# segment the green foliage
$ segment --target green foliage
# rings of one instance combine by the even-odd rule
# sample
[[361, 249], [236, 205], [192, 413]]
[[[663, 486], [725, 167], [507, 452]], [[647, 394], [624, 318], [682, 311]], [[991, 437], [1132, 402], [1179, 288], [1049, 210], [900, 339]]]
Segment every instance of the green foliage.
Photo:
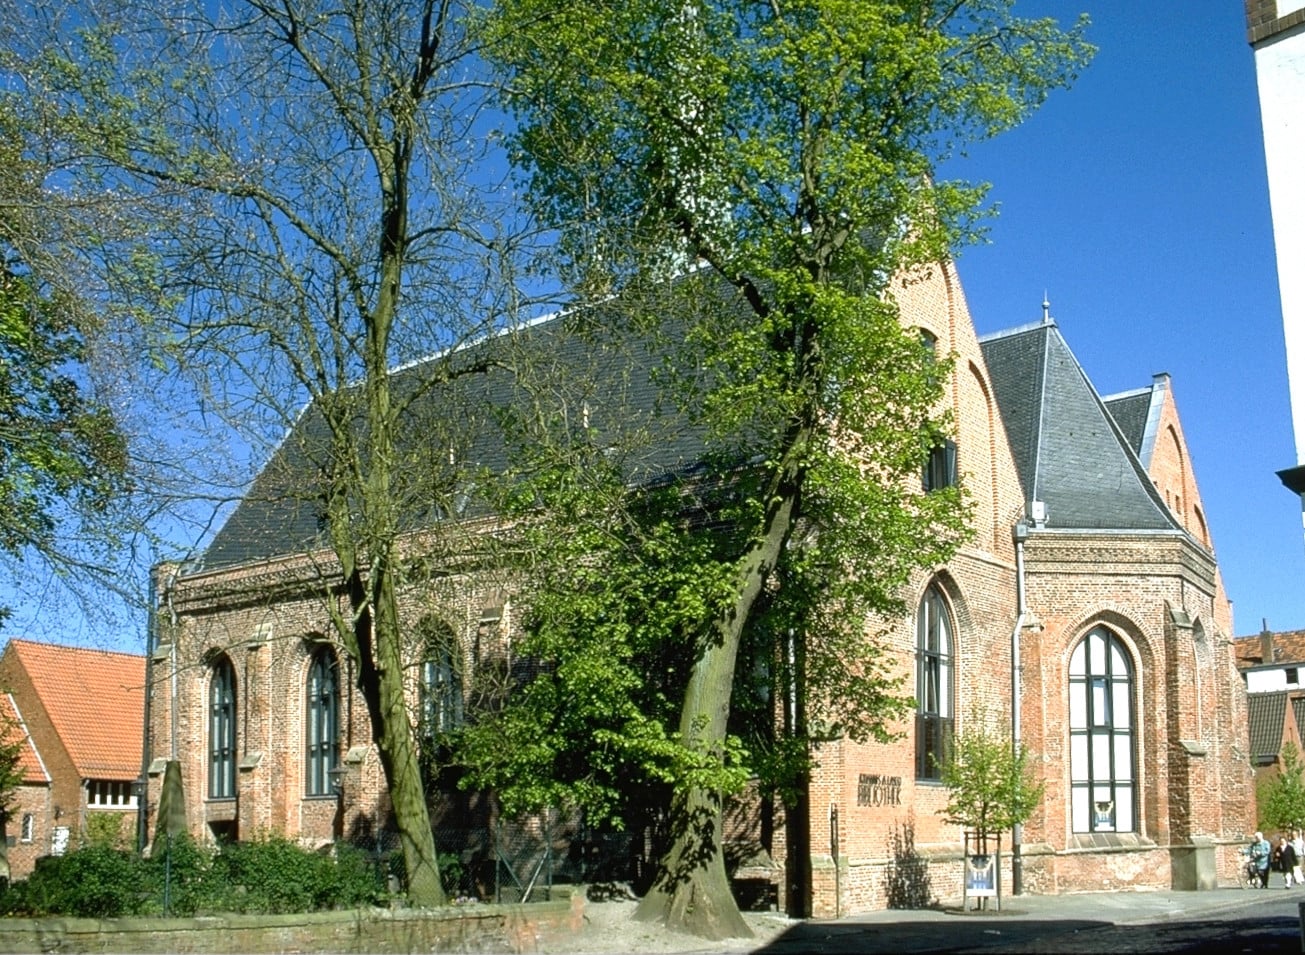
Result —
[[82, 844], [118, 849], [128, 849], [132, 847], [136, 817], [134, 813], [96, 812], [87, 814]]
[[520, 655], [531, 662], [531, 677], [515, 689], [502, 711], [483, 716], [465, 730], [459, 754], [470, 771], [463, 784], [494, 789], [509, 814], [555, 805], [581, 806], [592, 819], [620, 823], [667, 792], [672, 781], [694, 774], [722, 790], [736, 791], [745, 778], [734, 764], [700, 757], [680, 743], [674, 730], [678, 703], [702, 627], [727, 591], [724, 568], [712, 557], [720, 541], [685, 527], [680, 513], [685, 503], [677, 487], [654, 490], [609, 509], [606, 504], [627, 494], [615, 470], [600, 461], [583, 473], [584, 484], [574, 484], [569, 462], [546, 461], [547, 446], [536, 445], [537, 469], [514, 507], [534, 575]]
[[240, 899], [230, 904], [239, 906], [238, 911], [271, 913], [308, 911], [339, 906], [349, 907], [375, 903], [381, 895], [382, 886], [378, 872], [361, 850], [346, 846], [338, 847], [335, 857], [307, 851], [283, 838], [262, 841], [231, 843], [223, 847], [213, 860], [213, 875], [219, 884], [241, 887]]
[[150, 888], [147, 867], [133, 853], [103, 845], [89, 845], [60, 856], [44, 857], [38, 860], [35, 870], [25, 882], [16, 883], [6, 891], [3, 903], [6, 913], [32, 915], [65, 914], [95, 918], [109, 918], [139, 913]]
[[0, 435], [0, 549], [17, 556], [27, 549], [50, 550], [66, 506], [81, 512], [102, 512], [124, 487], [126, 444], [107, 408], [89, 396], [76, 371], [85, 354], [86, 337], [69, 320], [76, 313], [51, 290], [43, 287], [9, 251], [0, 253], [0, 416], [5, 422]]
[[378, 904], [384, 897], [384, 879], [366, 852], [341, 844], [332, 855], [309, 851], [282, 839], [227, 844], [215, 853], [182, 836], [148, 859], [105, 845], [88, 844], [63, 856], [43, 857], [29, 879], [11, 884], [0, 899], [0, 911], [7, 915], [101, 917], [162, 914], [166, 879], [170, 913], [179, 916], [225, 912], [256, 913], [289, 913]]
[[[706, 0], [499, 0], [485, 24], [488, 52], [510, 77], [516, 158], [537, 214], [561, 236], [555, 274], [609, 333], [599, 344], [663, 327], [664, 418], [627, 429], [619, 407], [580, 428], [564, 409], [528, 421], [526, 445], [539, 450], [524, 481], [525, 562], [541, 597], [528, 646], [543, 672], [493, 726], [470, 736], [473, 763], [487, 783], [529, 786], [529, 801], [567, 798], [598, 811], [620, 808], [621, 781], [643, 793], [670, 792], [700, 818], [748, 771], [765, 771], [764, 785], [782, 791], [800, 784], [814, 742], [835, 736], [884, 739], [908, 702], [884, 663], [878, 626], [904, 613], [902, 593], [914, 576], [946, 561], [967, 535], [968, 506], [960, 488], [925, 493], [918, 476], [928, 453], [951, 429], [942, 392], [947, 370], [900, 321], [893, 293], [912, 270], [934, 268], [979, 233], [984, 187], [938, 179], [939, 164], [966, 145], [1015, 125], [1091, 57], [1082, 30], [1013, 16], [1011, 0], [935, 4], [926, 0], [798, 0], [777, 4]], [[663, 881], [681, 895], [678, 910], [728, 911], [722, 880], [695, 882], [717, 856], [696, 816], [666, 858], [689, 862]], [[700, 468], [638, 490], [637, 451], [662, 441], [706, 446]], [[780, 699], [801, 699], [800, 716], [777, 735], [773, 720]], [[549, 407], [557, 388], [540, 387], [535, 407]]]
[[1278, 773], [1260, 784], [1257, 789], [1257, 804], [1259, 815], [1259, 828], [1266, 832], [1305, 828], [1305, 764], [1297, 747], [1289, 742], [1283, 745]]
[[948, 790], [948, 803], [943, 813], [948, 821], [984, 836], [1006, 831], [1027, 820], [1042, 801], [1045, 783], [1035, 778], [1026, 747], [1014, 747], [1008, 735], [989, 726], [985, 714], [981, 712], [970, 717], [963, 732], [955, 738], [951, 752], [942, 767], [942, 781]]

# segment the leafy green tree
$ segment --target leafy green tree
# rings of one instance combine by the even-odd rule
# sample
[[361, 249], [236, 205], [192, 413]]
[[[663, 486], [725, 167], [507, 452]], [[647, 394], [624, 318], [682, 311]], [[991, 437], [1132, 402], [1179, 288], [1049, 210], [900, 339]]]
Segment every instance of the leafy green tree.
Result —
[[984, 713], [972, 714], [966, 723], [966, 727], [955, 739], [950, 752], [943, 763], [941, 779], [948, 790], [948, 804], [942, 812], [947, 821], [973, 831], [982, 838], [1010, 830], [1026, 821], [1041, 803], [1046, 785], [1035, 777], [1027, 749], [1021, 744], [1014, 747], [1007, 734], [990, 726]]
[[[892, 295], [894, 280], [947, 259], [956, 245], [975, 236], [983, 188], [940, 179], [941, 162], [969, 143], [1018, 124], [1055, 87], [1067, 85], [1090, 54], [1081, 22], [1066, 33], [1050, 21], [1017, 19], [1008, 0], [962, 2], [831, 0], [755, 3], [696, 0], [499, 0], [488, 27], [487, 53], [510, 75], [518, 157], [539, 216], [560, 235], [558, 276], [582, 300], [624, 301], [631, 323], [653, 312], [638, 300], [650, 286], [676, 275], [689, 322], [682, 339], [699, 360], [680, 410], [694, 417], [717, 463], [700, 486], [729, 489], [697, 513], [730, 532], [715, 546], [687, 546], [684, 569], [657, 578], [668, 585], [656, 602], [617, 584], [627, 574], [575, 581], [577, 623], [600, 611], [623, 634], [652, 646], [674, 629], [676, 679], [657, 692], [675, 693], [680, 713], [667, 737], [681, 753], [669, 765], [655, 756], [672, 796], [672, 839], [638, 915], [712, 938], [748, 933], [729, 891], [721, 850], [721, 801], [742, 755], [730, 734], [731, 706], [744, 634], [763, 616], [789, 623], [768, 631], [795, 636], [794, 652], [764, 656], [777, 671], [803, 659], [807, 670], [791, 677], [813, 693], [802, 724], [882, 733], [893, 695], [874, 675], [846, 700], [842, 680], [816, 682], [818, 673], [858, 674], [874, 647], [853, 658], [847, 640], [864, 640], [865, 620], [903, 612], [899, 594], [912, 573], [946, 559], [960, 538], [964, 512], [955, 489], [926, 494], [919, 485], [920, 465], [946, 432], [938, 371], [915, 334], [900, 325]], [[637, 546], [603, 550], [614, 560], [639, 562], [663, 536], [612, 518]], [[625, 645], [616, 645], [611, 658], [637, 673]], [[683, 512], [694, 512], [693, 490], [686, 485]], [[627, 501], [598, 494], [627, 513]], [[611, 600], [609, 612], [586, 607]]]
[[50, 552], [57, 529], [60, 501], [95, 509], [104, 507], [123, 471], [124, 448], [107, 409], [88, 399], [78, 381], [67, 372], [83, 357], [85, 340], [56, 297], [43, 296], [34, 278], [13, 260], [0, 265], [0, 407], [4, 411], [0, 433], [0, 516], [0, 547], [17, 556], [30, 548]]
[[1305, 766], [1298, 748], [1293, 743], [1287, 742], [1282, 749], [1278, 773], [1258, 786], [1257, 801], [1261, 829], [1267, 832], [1305, 828]]

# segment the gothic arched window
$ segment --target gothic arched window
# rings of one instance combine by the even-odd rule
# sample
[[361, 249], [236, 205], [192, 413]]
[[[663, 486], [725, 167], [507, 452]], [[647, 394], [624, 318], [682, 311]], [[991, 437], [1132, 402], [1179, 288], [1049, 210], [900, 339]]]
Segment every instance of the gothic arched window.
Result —
[[1072, 652], [1069, 669], [1071, 806], [1073, 832], [1133, 831], [1137, 829], [1134, 742], [1133, 670], [1123, 641], [1107, 628], [1099, 626], [1090, 631]]
[[951, 623], [947, 606], [937, 585], [930, 585], [921, 601], [917, 614], [916, 694], [917, 704], [916, 729], [916, 777], [923, 779], [941, 779], [941, 766], [950, 750], [954, 723], [953, 700], [953, 647]]
[[309, 666], [306, 690], [307, 699], [306, 716], [306, 793], [311, 796], [333, 794], [331, 770], [337, 768], [339, 761], [339, 693], [338, 666], [334, 653], [327, 647], [322, 646], [313, 653]]
[[222, 655], [212, 665], [209, 690], [209, 799], [231, 799], [236, 797], [236, 697], [234, 668], [228, 656]]

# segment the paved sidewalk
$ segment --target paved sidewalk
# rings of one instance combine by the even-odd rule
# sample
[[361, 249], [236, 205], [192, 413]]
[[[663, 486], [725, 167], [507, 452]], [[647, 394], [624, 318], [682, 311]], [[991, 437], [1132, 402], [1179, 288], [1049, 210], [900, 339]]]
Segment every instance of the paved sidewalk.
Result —
[[864, 923], [893, 922], [920, 922], [967, 918], [1031, 919], [1043, 921], [1054, 919], [1077, 919], [1121, 924], [1187, 917], [1265, 901], [1273, 895], [1305, 902], [1305, 887], [1282, 888], [1279, 882], [1266, 889], [1220, 888], [1208, 891], [1142, 890], [1070, 893], [1058, 895], [1023, 895], [1003, 898], [1001, 912], [959, 911], [959, 904], [937, 910], [884, 910], [850, 916], [837, 921]]
[[[1252, 918], [1258, 926], [1265, 917], [1265, 903], [1271, 903], [1276, 932], [1290, 934], [1290, 951], [1296, 952], [1298, 905], [1305, 902], [1305, 888], [1282, 889], [1280, 884], [1268, 889], [1223, 888], [1206, 891], [1129, 891], [1004, 897], [1001, 910], [961, 911], [957, 902], [937, 909], [872, 911], [836, 919], [792, 920], [780, 913], [749, 912], [744, 915], [757, 935], [748, 939], [730, 939], [714, 943], [633, 921], [634, 903], [589, 903], [585, 928], [578, 936], [560, 937], [540, 947], [539, 952], [572, 955], [612, 955], [619, 952], [664, 955], [840, 955], [867, 952], [919, 955], [991, 948], [995, 951], [1038, 952], [1050, 944], [1059, 949], [1094, 952], [1104, 944], [1119, 952], [1147, 951], [1150, 940], [1169, 931], [1200, 931], [1209, 924], [1212, 938], [1222, 937], [1220, 926]], [[1158, 927], [1152, 932], [1136, 930], [1147, 923]]]
[[1284, 889], [1278, 884], [1268, 889], [1223, 888], [1207, 891], [1133, 891], [1004, 897], [1001, 911], [962, 911], [956, 906], [925, 910], [889, 910], [858, 914], [835, 920], [794, 922], [786, 931], [762, 943], [721, 947], [718, 952], [788, 955], [817, 952], [887, 952], [896, 955], [978, 949], [1010, 939], [1015, 945], [1012, 951], [1033, 951], [1037, 948], [1020, 948], [1017, 939], [1025, 932], [1035, 937], [1054, 922], [1057, 931], [1076, 933], [1115, 926], [1215, 918], [1271, 900], [1285, 904], [1305, 902], [1305, 888]]

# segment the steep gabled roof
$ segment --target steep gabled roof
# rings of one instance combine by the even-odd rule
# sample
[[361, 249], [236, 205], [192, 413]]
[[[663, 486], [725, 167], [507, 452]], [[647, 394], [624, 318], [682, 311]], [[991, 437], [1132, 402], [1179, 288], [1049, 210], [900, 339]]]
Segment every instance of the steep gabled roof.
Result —
[[49, 785], [51, 778], [29, 733], [17, 704], [10, 693], [0, 693], [0, 737], [6, 744], [21, 739], [21, 747], [19, 751], [18, 768], [22, 781], [29, 785]]
[[980, 343], [1026, 499], [1046, 504], [1046, 526], [1053, 529], [1178, 531], [1182, 529], [1162, 501], [1130, 441], [1088, 379], [1052, 320], [982, 337]]
[[145, 665], [144, 656], [55, 645], [11, 639], [5, 652], [15, 654], [35, 689], [39, 701], [82, 778], [121, 779], [135, 778], [140, 770], [142, 754]]

